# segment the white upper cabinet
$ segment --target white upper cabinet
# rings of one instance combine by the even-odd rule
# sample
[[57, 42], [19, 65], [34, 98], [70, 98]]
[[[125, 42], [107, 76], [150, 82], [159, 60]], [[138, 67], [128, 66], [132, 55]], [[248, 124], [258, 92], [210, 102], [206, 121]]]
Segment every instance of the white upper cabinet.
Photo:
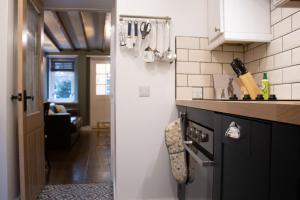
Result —
[[237, 43], [260, 42], [270, 42], [272, 38], [271, 30], [270, 15], [270, 0], [208, 0], [208, 20], [209, 48], [213, 49], [225, 43]]
[[300, 7], [300, 0], [272, 0], [273, 6], [276, 7]]

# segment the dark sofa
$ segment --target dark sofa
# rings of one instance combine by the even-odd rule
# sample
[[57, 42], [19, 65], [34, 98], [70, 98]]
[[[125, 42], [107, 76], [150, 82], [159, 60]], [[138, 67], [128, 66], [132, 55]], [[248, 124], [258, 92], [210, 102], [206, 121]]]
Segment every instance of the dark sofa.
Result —
[[[55, 149], [68, 148], [72, 146], [80, 136], [80, 130], [82, 123], [81, 117], [79, 116], [75, 116], [70, 113], [58, 113], [56, 109], [55, 104], [48, 102], [44, 104], [44, 113], [45, 127], [46, 143], [46, 147], [50, 149]], [[50, 116], [49, 114], [49, 110], [50, 108], [53, 112]]]

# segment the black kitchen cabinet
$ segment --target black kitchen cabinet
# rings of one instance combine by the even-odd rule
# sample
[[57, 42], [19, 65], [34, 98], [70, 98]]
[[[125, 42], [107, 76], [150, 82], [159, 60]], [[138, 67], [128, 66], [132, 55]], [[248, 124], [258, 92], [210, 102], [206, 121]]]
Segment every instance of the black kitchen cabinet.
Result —
[[[270, 177], [269, 173], [270, 165], [271, 130], [271, 124], [250, 119], [217, 114], [215, 118], [215, 140], [214, 144], [215, 152], [215, 159], [216, 165], [214, 169], [214, 193], [213, 200], [269, 200], [269, 181]], [[224, 136], [231, 122], [234, 122], [239, 125], [240, 133], [240, 138], [235, 139]]]
[[285, 200], [283, 199], [292, 200], [300, 200], [300, 130], [299, 126], [288, 125], [286, 124], [274, 123], [272, 127], [272, 144], [271, 167], [270, 196], [270, 200]]

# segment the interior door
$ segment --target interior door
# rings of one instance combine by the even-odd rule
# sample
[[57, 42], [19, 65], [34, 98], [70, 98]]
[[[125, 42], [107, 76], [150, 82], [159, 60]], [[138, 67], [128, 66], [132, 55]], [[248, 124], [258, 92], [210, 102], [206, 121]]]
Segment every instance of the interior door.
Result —
[[208, 3], [208, 24], [209, 40], [212, 41], [217, 38], [220, 34], [224, 32], [223, 27], [223, 0], [209, 0]]
[[19, 97], [23, 97], [18, 101], [18, 123], [19, 145], [20, 188], [21, 192], [21, 200], [32, 200], [37, 198], [45, 183], [45, 179], [44, 142], [44, 127], [43, 116], [42, 97], [41, 80], [42, 52], [41, 48], [42, 42], [43, 20], [43, 4], [38, 0], [18, 0], [18, 48], [17, 52], [18, 58], [18, 89]]
[[92, 57], [91, 61], [90, 80], [90, 123], [91, 127], [97, 127], [97, 124], [100, 123], [106, 122], [110, 122], [110, 74], [110, 62], [109, 58], [97, 59], [93, 59]]

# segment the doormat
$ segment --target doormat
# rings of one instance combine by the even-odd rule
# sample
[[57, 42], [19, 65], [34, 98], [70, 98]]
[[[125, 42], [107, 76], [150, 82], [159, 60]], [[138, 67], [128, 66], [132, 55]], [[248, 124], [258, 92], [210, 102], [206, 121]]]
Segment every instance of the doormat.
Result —
[[98, 183], [96, 184], [78, 184], [56, 185], [46, 185], [44, 189], [41, 193], [38, 198], [38, 200], [113, 200], [113, 188], [112, 183]]

